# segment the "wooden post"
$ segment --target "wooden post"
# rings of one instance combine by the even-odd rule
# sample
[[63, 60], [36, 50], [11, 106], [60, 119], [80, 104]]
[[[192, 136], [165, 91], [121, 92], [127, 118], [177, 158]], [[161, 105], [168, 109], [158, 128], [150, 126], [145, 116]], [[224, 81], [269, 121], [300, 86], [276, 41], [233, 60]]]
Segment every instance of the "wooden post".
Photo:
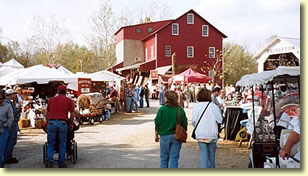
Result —
[[172, 56], [172, 76], [174, 76], [176, 72], [176, 53], [173, 53]]

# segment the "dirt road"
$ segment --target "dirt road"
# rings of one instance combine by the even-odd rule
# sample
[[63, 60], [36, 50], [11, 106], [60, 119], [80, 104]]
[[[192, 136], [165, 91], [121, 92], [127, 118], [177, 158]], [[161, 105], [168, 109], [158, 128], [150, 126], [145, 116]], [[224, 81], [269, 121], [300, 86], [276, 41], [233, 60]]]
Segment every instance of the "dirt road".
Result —
[[[93, 125], [84, 124], [75, 134], [75, 139], [78, 143], [78, 161], [76, 165], [68, 161], [67, 163], [69, 168], [159, 168], [159, 144], [154, 142], [154, 119], [159, 106], [157, 101], [150, 101], [151, 107], [141, 109], [140, 113], [132, 113], [128, 114], [123, 112], [112, 114], [111, 120]], [[21, 130], [15, 150], [14, 155], [19, 159], [19, 163], [6, 165], [7, 168], [43, 168], [43, 145], [48, 137], [41, 129], [31, 129], [27, 128]], [[245, 144], [241, 147], [237, 147], [237, 143], [230, 141], [219, 141], [220, 148], [217, 149], [216, 168], [247, 168], [248, 164], [248, 151]], [[199, 168], [199, 151], [197, 143], [190, 136], [192, 131], [191, 120], [191, 112], [193, 105], [192, 103], [189, 108], [185, 109], [189, 122], [189, 139], [182, 147], [179, 168]]]

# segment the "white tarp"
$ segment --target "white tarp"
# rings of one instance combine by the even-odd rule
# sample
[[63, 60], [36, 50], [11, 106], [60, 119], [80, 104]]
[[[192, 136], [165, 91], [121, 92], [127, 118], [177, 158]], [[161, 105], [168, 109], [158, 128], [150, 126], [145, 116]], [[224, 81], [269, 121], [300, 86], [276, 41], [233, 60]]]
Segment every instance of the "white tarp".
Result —
[[19, 62], [14, 59], [12, 59], [2, 64], [2, 67], [6, 67], [19, 68], [24, 68], [24, 66], [19, 63]]
[[73, 73], [69, 70], [66, 68], [62, 66], [60, 66], [57, 70], [66, 74], [70, 75], [74, 75], [74, 73]]
[[125, 79], [124, 77], [118, 75], [113, 73], [106, 70], [104, 70], [102, 71], [97, 72], [90, 74], [90, 76], [92, 81], [117, 81]]
[[74, 82], [75, 81], [74, 77], [60, 72], [54, 69], [41, 65], [37, 65], [27, 68], [18, 70], [14, 72], [3, 77], [0, 81], [0, 85], [7, 85], [24, 84], [29, 83], [36, 82], [39, 84], [47, 84], [51, 81], [62, 81], [66, 83]]
[[19, 69], [10, 67], [1, 67], [0, 70], [0, 80], [2, 76], [3, 78], [4, 76], [12, 73], [16, 71], [16, 70], [20, 70]]
[[264, 84], [268, 82], [273, 80], [275, 77], [283, 75], [298, 76], [300, 75], [300, 66], [292, 67], [283, 66], [279, 66], [276, 70], [266, 71], [258, 73], [248, 74], [250, 75], [245, 75], [241, 78], [242, 79], [235, 84], [238, 86], [246, 86], [260, 84]]

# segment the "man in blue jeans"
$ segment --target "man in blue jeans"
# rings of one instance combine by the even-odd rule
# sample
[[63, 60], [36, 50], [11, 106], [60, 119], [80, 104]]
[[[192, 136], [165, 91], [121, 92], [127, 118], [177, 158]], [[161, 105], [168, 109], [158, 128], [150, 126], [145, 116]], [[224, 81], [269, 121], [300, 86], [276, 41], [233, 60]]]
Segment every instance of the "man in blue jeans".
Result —
[[128, 83], [128, 87], [126, 88], [125, 88], [124, 92], [126, 99], [126, 111], [127, 113], [131, 113], [132, 111], [132, 103], [133, 99], [132, 99], [134, 95], [132, 88], [132, 84], [130, 83]]
[[[58, 88], [58, 95], [52, 98], [48, 101], [47, 112], [47, 116], [46, 114], [48, 124], [47, 129], [48, 127], [47, 143], [48, 141], [47, 152], [47, 157], [46, 168], [53, 168], [53, 164], [54, 160], [53, 158], [54, 150], [57, 138], [58, 138], [59, 148], [59, 155], [58, 168], [68, 168], [64, 161], [65, 159], [67, 136], [68, 129], [67, 126], [67, 120], [71, 130], [73, 128], [74, 110], [74, 104], [72, 100], [66, 96], [66, 86], [60, 85]], [[68, 114], [70, 111], [70, 118], [68, 121]]]
[[4, 91], [0, 89], [0, 168], [3, 168], [4, 166], [4, 155], [5, 149], [7, 145], [8, 137], [8, 129], [12, 124], [14, 120], [13, 110], [12, 109], [11, 105], [4, 102], [5, 98], [5, 93]]
[[[18, 124], [18, 123], [20, 116], [20, 110], [16, 108], [18, 103], [17, 100], [17, 94], [13, 89], [10, 89], [6, 90], [6, 98], [5, 102], [11, 105], [13, 111], [14, 119], [14, 120], [12, 124], [9, 129], [8, 134], [8, 140], [7, 145], [5, 151], [4, 157], [6, 165], [7, 164], [18, 163], [18, 160], [14, 157], [13, 156], [13, 150], [17, 142]], [[21, 106], [20, 104], [19, 106]]]

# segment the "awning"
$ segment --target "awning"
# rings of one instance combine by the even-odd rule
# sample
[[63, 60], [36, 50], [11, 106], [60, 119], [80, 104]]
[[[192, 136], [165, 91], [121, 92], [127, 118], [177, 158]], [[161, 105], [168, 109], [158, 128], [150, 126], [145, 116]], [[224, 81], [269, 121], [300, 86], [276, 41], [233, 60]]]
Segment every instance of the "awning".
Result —
[[148, 61], [141, 64], [139, 70], [141, 72], [149, 72], [150, 70], [154, 70], [156, 67], [156, 60], [150, 60], [152, 61]]
[[250, 86], [260, 84], [264, 84], [268, 82], [273, 80], [275, 77], [284, 75], [295, 76], [299, 76], [300, 74], [300, 66], [294, 66], [290, 67], [284, 66], [280, 66], [275, 70], [259, 72], [261, 73], [255, 73], [247, 75], [245, 75], [241, 78], [242, 79], [235, 84], [238, 86]]
[[107, 69], [108, 71], [113, 72], [117, 69], [120, 68], [122, 68], [124, 63], [125, 62], [121, 62], [108, 68]]
[[136, 64], [124, 67], [117, 69], [116, 70], [116, 71], [120, 71], [127, 70], [135, 69], [139, 68], [142, 63], [137, 63], [139, 64]]
[[157, 70], [159, 75], [165, 75], [167, 71], [168, 72], [171, 68], [172, 67], [170, 64], [169, 66], [165, 66], [156, 68], [156, 70]]

